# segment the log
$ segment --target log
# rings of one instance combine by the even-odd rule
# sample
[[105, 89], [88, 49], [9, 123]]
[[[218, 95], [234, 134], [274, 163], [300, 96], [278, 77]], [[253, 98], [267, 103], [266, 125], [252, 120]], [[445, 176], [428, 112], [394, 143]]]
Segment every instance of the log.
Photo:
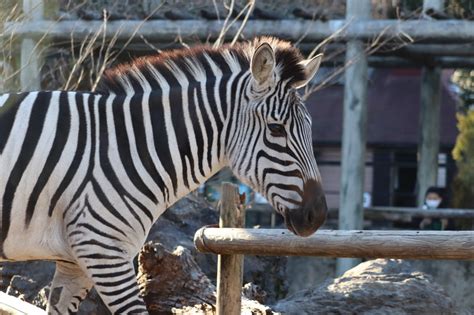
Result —
[[[273, 35], [295, 41], [302, 38], [304, 42], [319, 42], [337, 32], [334, 41], [346, 41], [352, 39], [369, 41], [380, 35], [380, 39], [401, 39], [437, 43], [468, 43], [474, 41], [474, 21], [458, 20], [429, 21], [423, 20], [411, 20], [407, 21], [391, 20], [381, 20], [351, 21], [348, 27], [345, 20], [331, 20], [327, 22], [289, 19], [282, 20], [248, 20], [242, 34], [243, 38], [250, 38], [257, 35]], [[223, 26], [223, 21], [193, 20], [150, 20], [145, 22], [129, 20], [108, 21], [105, 33], [106, 40], [117, 36], [118, 41], [126, 41], [131, 38], [140, 43], [142, 35], [149, 42], [167, 42], [175, 40], [178, 35], [185, 41], [194, 40], [199, 40], [203, 41], [216, 39]], [[32, 21], [23, 23], [13, 22], [7, 22], [1, 37], [7, 39], [14, 36], [39, 38], [46, 34], [50, 38], [69, 43], [73, 39], [79, 42], [86, 39], [103, 28], [103, 21], [90, 21], [76, 20], [74, 21]], [[234, 37], [241, 25], [242, 21], [238, 21], [231, 25], [224, 39], [230, 39]]]
[[474, 44], [453, 44], [449, 45], [429, 44], [416, 44], [402, 47], [400, 50], [408, 54], [419, 55], [424, 56], [428, 55], [432, 55], [441, 56], [439, 55], [448, 56], [474, 56]]
[[[474, 68], [474, 58], [464, 57], [425, 57], [416, 56], [412, 57], [403, 57], [384, 55], [372, 55], [367, 58], [369, 66], [373, 68], [408, 68], [435, 67], [451, 69], [456, 68], [466, 68], [470, 69]], [[345, 65], [346, 61], [340, 57], [330, 59], [326, 59], [322, 62], [322, 66], [332, 67]]]
[[[470, 57], [474, 56], [474, 45], [469, 43], [459, 44], [426, 44], [415, 43], [403, 46], [397, 49], [393, 49], [393, 44], [385, 45], [381, 45], [379, 49], [371, 53], [371, 56], [375, 56], [379, 58], [395, 56], [401, 59], [406, 58], [415, 57], [419, 58], [424, 56], [437, 57], [443, 56], [458, 57], [452, 59], [459, 63], [463, 60], [468, 63], [471, 58], [461, 58], [464, 57]], [[145, 43], [135, 42], [127, 46], [127, 51], [132, 51], [137, 54], [147, 54], [150, 50], [150, 45]], [[324, 50], [325, 56], [335, 53], [345, 51], [345, 44], [340, 42], [326, 44]], [[183, 44], [178, 42], [173, 42], [171, 43], [155, 43], [156, 47], [161, 50], [184, 48]], [[296, 45], [303, 54], [308, 55], [315, 47], [316, 43], [306, 42], [302, 42]], [[119, 45], [123, 45], [123, 42], [116, 45], [119, 49]], [[328, 60], [324, 57], [323, 64]], [[447, 60], [452, 60], [448, 58]]]
[[245, 229], [223, 228], [209, 228], [203, 227], [195, 233], [194, 243], [198, 250], [205, 253], [223, 254], [299, 256], [340, 257], [374, 258], [428, 259], [474, 260], [474, 231], [379, 231], [375, 230], [365, 231], [321, 230], [309, 237], [305, 238], [299, 237], [286, 230], [280, 229]]
[[203, 310], [213, 310], [215, 303], [215, 288], [211, 282], [201, 270], [188, 250], [179, 246], [172, 252], [167, 251], [161, 244], [149, 242], [141, 250], [139, 256], [139, 269], [137, 277], [141, 292], [150, 314], [157, 314], [170, 313], [173, 308], [184, 308], [190, 306], [195, 306]]
[[[199, 267], [190, 251], [183, 247], [179, 246], [172, 252], [166, 250], [162, 244], [154, 242], [148, 242], [141, 250], [139, 254], [138, 282], [148, 310], [151, 315], [166, 314], [216, 314], [216, 287]], [[255, 314], [260, 315], [273, 314], [270, 308], [253, 300], [242, 298], [242, 314]]]

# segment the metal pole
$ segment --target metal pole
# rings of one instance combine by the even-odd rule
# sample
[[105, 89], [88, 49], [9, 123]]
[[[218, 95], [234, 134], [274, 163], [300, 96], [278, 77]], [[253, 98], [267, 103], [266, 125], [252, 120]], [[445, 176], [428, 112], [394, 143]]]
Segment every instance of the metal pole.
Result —
[[[363, 218], [362, 210], [365, 162], [366, 130], [367, 104], [367, 58], [362, 40], [351, 40], [347, 42], [346, 63], [350, 65], [346, 70], [345, 76], [343, 122], [342, 156], [341, 167], [341, 185], [340, 200], [339, 229], [346, 230], [361, 229]], [[370, 19], [371, 13], [371, 0], [347, 0], [346, 20], [357, 20]], [[337, 274], [341, 274], [359, 263], [358, 259], [338, 259], [336, 270]]]

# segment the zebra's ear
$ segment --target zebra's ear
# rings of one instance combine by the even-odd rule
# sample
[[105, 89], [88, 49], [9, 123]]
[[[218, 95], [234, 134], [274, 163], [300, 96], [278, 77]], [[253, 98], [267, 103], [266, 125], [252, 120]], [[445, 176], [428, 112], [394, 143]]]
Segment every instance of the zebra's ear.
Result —
[[255, 51], [252, 57], [251, 64], [251, 72], [253, 77], [259, 85], [266, 83], [270, 78], [275, 66], [275, 57], [274, 52], [271, 46], [267, 43], [262, 43]]
[[309, 82], [314, 76], [317, 72], [320, 66], [322, 60], [323, 54], [319, 54], [309, 59], [304, 60], [298, 63], [302, 66], [303, 66], [305, 73], [305, 79], [300, 81], [294, 82], [293, 87], [297, 89], [306, 86]]

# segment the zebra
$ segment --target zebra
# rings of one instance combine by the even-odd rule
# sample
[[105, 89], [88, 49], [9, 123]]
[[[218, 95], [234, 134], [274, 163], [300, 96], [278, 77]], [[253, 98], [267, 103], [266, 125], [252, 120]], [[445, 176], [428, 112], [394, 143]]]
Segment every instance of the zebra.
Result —
[[321, 178], [313, 152], [310, 115], [297, 91], [311, 80], [319, 68], [322, 54], [305, 60], [299, 50], [286, 41], [271, 37], [259, 37], [249, 41], [215, 48], [204, 45], [164, 52], [156, 56], [139, 58], [128, 64], [120, 65], [105, 72], [96, 92], [55, 91], [38, 91], [0, 95], [0, 224], [1, 228], [0, 257], [3, 261], [49, 260], [57, 262], [47, 307], [48, 314], [74, 313], [93, 285], [109, 309], [114, 314], [148, 314], [137, 285], [133, 262], [152, 225], [169, 206], [193, 190], [224, 167], [229, 167], [238, 179], [263, 195], [284, 218], [288, 229], [300, 236], [310, 236], [324, 223], [327, 209]]

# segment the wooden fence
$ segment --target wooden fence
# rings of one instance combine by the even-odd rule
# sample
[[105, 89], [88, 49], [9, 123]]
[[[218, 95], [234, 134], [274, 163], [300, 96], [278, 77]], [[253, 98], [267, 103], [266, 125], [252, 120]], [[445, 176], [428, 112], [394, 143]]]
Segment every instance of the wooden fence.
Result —
[[[348, 258], [387, 258], [420, 259], [474, 260], [474, 231], [426, 231], [350, 230], [319, 230], [314, 235], [305, 238], [296, 236], [287, 230], [279, 229], [247, 229], [243, 228], [245, 214], [243, 205], [236, 186], [226, 182], [222, 188], [223, 192], [220, 208], [220, 228], [212, 227], [204, 227], [197, 231], [194, 238], [195, 247], [202, 253], [218, 254], [217, 289], [217, 314], [235, 315], [240, 314], [241, 306], [241, 295], [243, 268], [243, 255], [310, 256]], [[471, 216], [474, 211], [465, 209], [458, 210], [453, 209], [446, 211], [433, 211], [434, 217], [448, 217]], [[412, 208], [399, 208], [398, 212], [411, 212]], [[418, 213], [423, 215], [432, 211], [417, 209]], [[382, 208], [374, 211], [390, 211], [394, 208]]]
[[[435, 218], [458, 219], [474, 220], [474, 209], [432, 209], [428, 210], [414, 207], [403, 207], [381, 206], [376, 207], [363, 208], [363, 217], [367, 220], [383, 220], [393, 222], [399, 221], [404, 222], [412, 222], [413, 218]], [[276, 216], [278, 215], [272, 207], [268, 204], [254, 204], [247, 209], [247, 212], [252, 213], [261, 213], [270, 216], [270, 227], [274, 228], [276, 225]], [[328, 214], [328, 219], [337, 219], [339, 215], [339, 209], [335, 208], [330, 208]]]
[[287, 230], [279, 229], [250, 229], [205, 227], [197, 231], [194, 239], [195, 245], [199, 251], [205, 253], [224, 254], [292, 256], [344, 257], [349, 258], [384, 258], [474, 260], [474, 231], [420, 231], [352, 230], [348, 231], [340, 230], [320, 230], [310, 237], [305, 238], [296, 236]]
[[[451, 208], [435, 209], [426, 209], [414, 207], [405, 207], [383, 206], [376, 206], [374, 207], [363, 208], [364, 215], [370, 216], [374, 215], [395, 214], [408, 215], [413, 217], [440, 218], [474, 219], [474, 209]], [[266, 213], [274, 213], [274, 209], [268, 204], [256, 204], [251, 206], [247, 211], [252, 211]], [[329, 209], [329, 213], [338, 213], [339, 209], [335, 208]]]

